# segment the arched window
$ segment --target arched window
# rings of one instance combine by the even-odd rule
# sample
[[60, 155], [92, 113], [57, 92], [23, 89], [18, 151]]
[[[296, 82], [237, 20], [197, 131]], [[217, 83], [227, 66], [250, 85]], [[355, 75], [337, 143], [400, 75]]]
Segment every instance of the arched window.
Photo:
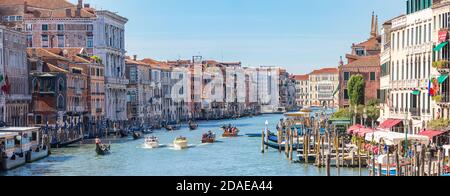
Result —
[[39, 82], [37, 78], [34, 78], [32, 82], [32, 84], [34, 92], [38, 92], [39, 90]]
[[65, 84], [63, 79], [61, 78], [59, 78], [58, 81], [58, 91], [64, 91], [65, 87]]
[[57, 101], [57, 106], [58, 110], [63, 110], [64, 108], [64, 104], [65, 106], [64, 101], [64, 97], [61, 95], [59, 95]]

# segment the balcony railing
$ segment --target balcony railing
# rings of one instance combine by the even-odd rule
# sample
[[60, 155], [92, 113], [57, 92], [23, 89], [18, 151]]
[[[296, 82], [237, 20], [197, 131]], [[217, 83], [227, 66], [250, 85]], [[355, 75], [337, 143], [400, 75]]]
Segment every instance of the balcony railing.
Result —
[[110, 84], [129, 84], [129, 80], [124, 78], [110, 77], [106, 77], [106, 82]]
[[416, 117], [421, 115], [420, 109], [418, 108], [410, 108], [410, 111], [411, 115]]

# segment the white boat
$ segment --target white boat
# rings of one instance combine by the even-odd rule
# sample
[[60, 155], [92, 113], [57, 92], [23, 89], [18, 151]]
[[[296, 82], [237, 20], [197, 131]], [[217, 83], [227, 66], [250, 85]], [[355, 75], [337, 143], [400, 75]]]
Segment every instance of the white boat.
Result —
[[188, 146], [188, 140], [184, 137], [180, 137], [176, 138], [173, 142], [174, 148], [177, 149], [181, 150], [182, 149], [186, 149]]
[[6, 128], [1, 128], [0, 131], [2, 133], [17, 133], [17, 138], [15, 139], [19, 142], [16, 146], [20, 152], [24, 152], [25, 156], [26, 162], [31, 163], [49, 156], [49, 149], [47, 145], [45, 140], [44, 135], [41, 129], [37, 127], [8, 127]]
[[[3, 170], [9, 170], [20, 166], [26, 164], [26, 158], [25, 154], [22, 150], [20, 144], [20, 139], [21, 139], [18, 133], [12, 132], [0, 132], [0, 142], [2, 145], [0, 151], [0, 171]], [[18, 143], [18, 145], [16, 145], [16, 140]]]
[[159, 139], [157, 137], [151, 136], [153, 137], [148, 137], [145, 139], [145, 143], [144, 144], [146, 148], [158, 148], [159, 146]]

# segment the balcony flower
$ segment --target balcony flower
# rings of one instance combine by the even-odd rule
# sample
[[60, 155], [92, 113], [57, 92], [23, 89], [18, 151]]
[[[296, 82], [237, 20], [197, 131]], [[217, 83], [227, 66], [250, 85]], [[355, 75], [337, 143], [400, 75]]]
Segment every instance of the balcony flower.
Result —
[[432, 67], [433, 65], [433, 68], [441, 69], [448, 68], [449, 62], [448, 60], [439, 60], [441, 61], [437, 61], [433, 62]]

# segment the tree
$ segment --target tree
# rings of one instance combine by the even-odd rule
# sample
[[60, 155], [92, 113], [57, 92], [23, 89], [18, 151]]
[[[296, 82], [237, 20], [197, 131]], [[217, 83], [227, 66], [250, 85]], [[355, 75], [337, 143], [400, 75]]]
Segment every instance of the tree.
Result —
[[363, 105], [364, 105], [365, 99], [365, 82], [364, 77], [361, 75], [362, 74], [352, 75], [347, 85], [348, 89], [348, 93], [350, 100], [350, 104], [354, 106]]

